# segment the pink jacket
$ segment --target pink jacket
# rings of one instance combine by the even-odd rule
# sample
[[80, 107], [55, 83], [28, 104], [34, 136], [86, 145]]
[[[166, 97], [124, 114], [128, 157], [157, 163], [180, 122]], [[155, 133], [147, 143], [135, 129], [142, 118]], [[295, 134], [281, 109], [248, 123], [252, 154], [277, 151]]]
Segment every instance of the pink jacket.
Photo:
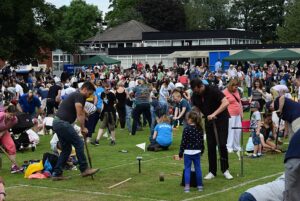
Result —
[[13, 119], [9, 120], [5, 118], [5, 114], [6, 116], [5, 112], [0, 112], [0, 136], [1, 136], [7, 132], [8, 130], [9, 129], [14, 126], [17, 122], [17, 120], [18, 122], [17, 117], [13, 117]]
[[[229, 102], [228, 110], [230, 115], [231, 116], [235, 116], [242, 115], [242, 109], [240, 97], [238, 90], [235, 90], [237, 91], [233, 93], [233, 95], [229, 92], [227, 88], [223, 91], [223, 92]], [[236, 99], [236, 97], [239, 101], [239, 103]]]

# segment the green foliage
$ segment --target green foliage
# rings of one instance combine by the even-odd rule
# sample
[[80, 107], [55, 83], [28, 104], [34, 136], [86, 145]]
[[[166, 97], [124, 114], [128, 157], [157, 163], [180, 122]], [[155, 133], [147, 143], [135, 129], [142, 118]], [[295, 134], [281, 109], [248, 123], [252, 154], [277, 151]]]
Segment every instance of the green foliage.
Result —
[[279, 41], [285, 43], [299, 43], [300, 41], [300, 20], [299, 16], [300, 12], [300, 1], [298, 0], [295, 1], [295, 2], [288, 5], [286, 11], [286, 16], [285, 16], [283, 25], [277, 29], [278, 34], [279, 38]]
[[12, 64], [21, 62], [25, 64], [29, 63], [36, 58], [38, 59], [43, 57], [40, 50], [43, 49], [54, 48], [56, 44], [56, 39], [52, 36], [55, 29], [52, 19], [52, 16], [55, 10], [55, 8], [49, 4], [44, 3], [44, 0], [34, 0], [36, 1], [26, 0], [21, 1], [15, 0], [3, 0], [0, 5], [0, 57], [1, 59], [10, 61]]
[[196, 30], [203, 29], [216, 30], [225, 29], [229, 27], [230, 27], [231, 22], [229, 20], [229, 0], [190, 0], [187, 2], [186, 0], [185, 7], [185, 11], [187, 22], [187, 29], [190, 30]]
[[84, 0], [73, 0], [70, 5], [70, 6], [62, 8], [58, 13], [61, 19], [61, 21], [56, 32], [59, 39], [59, 43], [58, 47], [66, 51], [73, 53], [77, 51], [77, 44], [81, 42], [86, 39], [95, 35], [99, 29], [97, 23], [101, 22], [102, 16], [101, 18], [101, 13], [96, 6], [87, 4]]
[[137, 9], [141, 15], [143, 19], [143, 22], [148, 25], [161, 31], [184, 31], [185, 29], [185, 16], [183, 4], [178, 0], [163, 0], [165, 1], [157, 0], [140, 0], [137, 6]]
[[109, 8], [113, 9], [107, 13], [105, 17], [105, 21], [107, 22], [109, 27], [112, 27], [123, 23], [128, 21], [133, 20], [142, 21], [142, 18], [139, 12], [136, 11], [136, 7], [139, 1], [140, 0], [110, 0], [110, 4]]
[[284, 7], [284, 0], [234, 0], [233, 5], [231, 9], [231, 21], [233, 21], [235, 26], [240, 28], [244, 28], [246, 30], [256, 32], [260, 34], [262, 42], [266, 43], [270, 42], [274, 42], [277, 38], [276, 32], [276, 28], [281, 25], [283, 21]]

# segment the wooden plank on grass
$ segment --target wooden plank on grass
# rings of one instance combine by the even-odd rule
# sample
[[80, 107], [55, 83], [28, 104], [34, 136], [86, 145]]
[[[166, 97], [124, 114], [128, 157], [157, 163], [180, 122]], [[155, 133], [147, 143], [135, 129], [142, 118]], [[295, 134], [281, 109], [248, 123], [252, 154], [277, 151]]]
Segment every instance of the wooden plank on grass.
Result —
[[111, 189], [120, 185], [127, 182], [133, 178], [129, 178], [125, 180], [113, 185], [107, 188], [110, 189]]

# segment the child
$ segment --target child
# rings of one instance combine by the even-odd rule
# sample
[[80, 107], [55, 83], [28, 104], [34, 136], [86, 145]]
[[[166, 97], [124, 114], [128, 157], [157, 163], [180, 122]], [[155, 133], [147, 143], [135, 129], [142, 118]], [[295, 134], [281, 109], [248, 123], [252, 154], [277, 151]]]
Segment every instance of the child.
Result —
[[172, 143], [172, 128], [170, 124], [170, 119], [165, 115], [160, 116], [162, 117], [157, 118], [157, 125], [155, 126], [153, 135], [150, 140], [151, 144], [148, 147], [148, 151], [158, 151], [162, 149], [165, 150], [169, 149], [168, 148]]
[[251, 118], [250, 123], [250, 127], [254, 129], [251, 132], [251, 136], [253, 141], [254, 147], [252, 158], [256, 158], [262, 156], [261, 151], [262, 151], [262, 147], [260, 139], [261, 118], [261, 115], [259, 111], [260, 106], [259, 102], [255, 101], [252, 101], [250, 105], [251, 112], [253, 112]]
[[191, 107], [188, 101], [182, 97], [181, 93], [177, 91], [174, 91], [173, 94], [173, 99], [176, 104], [175, 112], [174, 115], [173, 120], [182, 120], [184, 128], [185, 126], [186, 128], [186, 122], [185, 117], [188, 112], [190, 112], [191, 108]]
[[185, 185], [184, 192], [189, 192], [190, 190], [190, 182], [191, 166], [192, 161], [195, 169], [197, 184], [198, 191], [203, 191], [202, 173], [200, 163], [200, 154], [202, 154], [204, 150], [203, 135], [202, 129], [201, 126], [201, 120], [200, 115], [196, 112], [193, 111], [188, 114], [187, 121], [188, 125], [184, 128], [180, 147], [179, 157], [182, 158], [184, 153], [184, 177]]

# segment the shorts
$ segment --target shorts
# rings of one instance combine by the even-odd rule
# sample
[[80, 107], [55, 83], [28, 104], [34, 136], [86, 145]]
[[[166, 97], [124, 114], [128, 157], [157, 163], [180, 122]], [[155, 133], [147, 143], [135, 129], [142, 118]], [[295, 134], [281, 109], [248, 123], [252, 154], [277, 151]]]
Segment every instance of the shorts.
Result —
[[114, 131], [116, 123], [115, 120], [114, 116], [112, 112], [105, 112], [103, 115], [103, 117], [101, 121], [100, 122], [100, 128], [103, 129], [107, 128], [111, 131]]
[[253, 143], [255, 145], [260, 145], [261, 144], [260, 137], [259, 135], [256, 135], [256, 132], [252, 132], [251, 134]]

